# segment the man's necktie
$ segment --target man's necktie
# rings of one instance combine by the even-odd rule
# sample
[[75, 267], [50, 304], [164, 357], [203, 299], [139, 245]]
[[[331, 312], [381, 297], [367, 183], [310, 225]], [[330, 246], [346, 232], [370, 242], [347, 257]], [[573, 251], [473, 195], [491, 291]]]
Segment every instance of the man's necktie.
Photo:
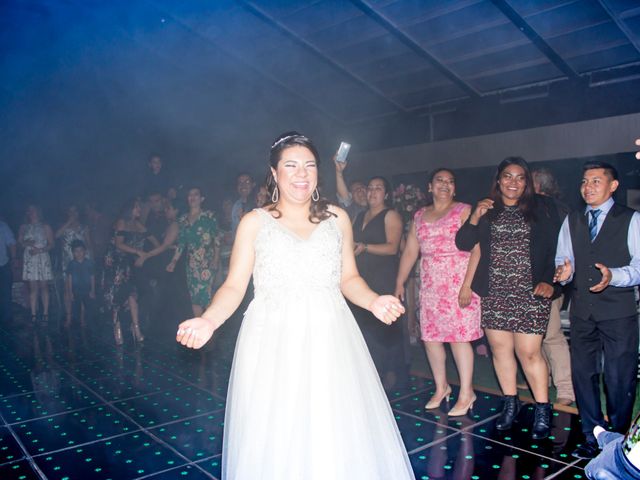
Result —
[[601, 210], [597, 209], [593, 209], [595, 210], [590, 210], [591, 218], [590, 216], [589, 226], [589, 230], [590, 240], [592, 243], [595, 239], [598, 231], [597, 226], [597, 219], [601, 212]]

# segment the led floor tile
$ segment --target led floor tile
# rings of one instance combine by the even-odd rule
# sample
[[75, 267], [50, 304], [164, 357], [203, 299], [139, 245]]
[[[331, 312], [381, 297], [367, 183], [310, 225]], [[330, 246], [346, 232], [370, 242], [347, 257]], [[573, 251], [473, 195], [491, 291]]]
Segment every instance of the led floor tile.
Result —
[[37, 480], [41, 478], [32, 468], [28, 461], [22, 459], [22, 461], [1, 465], [0, 466], [0, 479], [5, 480]]
[[0, 398], [42, 390], [51, 390], [57, 388], [63, 383], [73, 383], [73, 379], [69, 375], [62, 371], [57, 369], [47, 369], [39, 372], [15, 374], [11, 372], [2, 372], [3, 378], [0, 393]]
[[216, 478], [220, 479], [222, 475], [221, 471], [222, 467], [222, 462], [221, 455], [213, 458], [208, 459], [195, 463], [199, 466], [208, 472]]
[[417, 480], [443, 479], [452, 480], [464, 479], [483, 480], [527, 480], [542, 479], [564, 469], [567, 465], [481, 438], [463, 432], [458, 434], [419, 452], [412, 454], [410, 458]]
[[560, 472], [557, 475], [553, 476], [553, 480], [586, 480], [587, 477], [583, 469], [577, 467], [571, 466]]
[[200, 460], [222, 453], [222, 439], [224, 420], [224, 411], [220, 411], [148, 430], [149, 432], [157, 436], [194, 462]]
[[22, 423], [14, 424], [13, 428], [25, 447], [31, 455], [40, 454], [93, 441], [100, 440], [116, 435], [128, 433], [138, 429], [138, 427], [107, 405], [99, 406]]
[[112, 375], [121, 375], [135, 370], [138, 363], [135, 359], [123, 354], [121, 356], [117, 356], [116, 360], [98, 359], [90, 362], [72, 363], [64, 365], [65, 370], [79, 379], [83, 381], [106, 377]]
[[410, 452], [419, 448], [424, 447], [432, 442], [441, 440], [447, 436], [457, 433], [457, 431], [441, 425], [432, 422], [417, 418], [411, 417], [402, 413], [394, 412], [395, 417], [406, 448]]
[[4, 375], [8, 374], [17, 375], [29, 375], [34, 371], [38, 371], [47, 369], [56, 368], [57, 364], [53, 361], [47, 362], [40, 360], [36, 360], [32, 358], [26, 358], [17, 357], [6, 359], [0, 362], [0, 372]]
[[35, 462], [49, 480], [70, 480], [105, 479], [124, 480], [136, 478], [185, 464], [185, 461], [170, 450], [155, 441], [149, 436], [141, 432], [137, 432], [102, 442], [97, 442], [80, 447], [35, 457]]
[[99, 361], [103, 361], [116, 364], [122, 356], [122, 352], [114, 346], [114, 347], [100, 351], [94, 351], [90, 349], [66, 350], [54, 356], [53, 359], [57, 364], [64, 366]]
[[154, 474], [144, 478], [144, 480], [179, 480], [183, 479], [190, 480], [211, 480], [212, 476], [211, 476], [195, 466], [189, 465], [183, 466], [160, 473]]
[[499, 431], [495, 429], [495, 420], [473, 428], [469, 431], [475, 435], [481, 436], [492, 440], [524, 449], [532, 453], [555, 459], [566, 464], [576, 461], [570, 454], [582, 440], [582, 436], [578, 417], [567, 413], [554, 411], [552, 418], [552, 427], [550, 437], [544, 440], [535, 441], [531, 439], [531, 432], [534, 408], [532, 404], [524, 405], [511, 429], [507, 431]]
[[393, 387], [387, 388], [387, 395], [390, 400], [391, 401], [411, 395], [415, 395], [417, 393], [429, 388], [435, 388], [432, 380], [411, 375], [406, 382]]
[[[7, 427], [0, 427], [0, 464], [16, 461], [23, 458], [24, 454], [14, 437]], [[0, 478], [3, 478], [1, 474]]]
[[224, 408], [224, 401], [196, 387], [185, 387], [177, 390], [142, 396], [114, 403], [116, 407], [131, 417], [138, 423], [145, 427], [151, 427], [204, 413], [212, 412]]
[[58, 386], [28, 394], [9, 397], [0, 399], [0, 412], [8, 423], [18, 422], [62, 412], [95, 405], [101, 402], [95, 396], [82, 387], [74, 383], [63, 383]]
[[[88, 329], [73, 328], [66, 330], [51, 322], [48, 327], [22, 329], [17, 337], [0, 335], [0, 480], [19, 478], [78, 479], [83, 480], [145, 478], [160, 480], [186, 478], [200, 479], [221, 478], [221, 453], [225, 400], [235, 344], [233, 329], [221, 330], [212, 344], [199, 351], [189, 350], [176, 344], [173, 335], [147, 329], [145, 344], [134, 345], [129, 335], [122, 347], [115, 347], [108, 319], [96, 319]], [[440, 409], [426, 412], [423, 407], [435, 388], [432, 380], [411, 375], [407, 381], [386, 390], [418, 479], [464, 479], [539, 480], [551, 476], [562, 480], [584, 478], [584, 462], [577, 462], [568, 455], [581, 438], [578, 417], [554, 412], [552, 438], [543, 442], [531, 442], [529, 431], [533, 417], [531, 407], [525, 407], [511, 432], [496, 432], [494, 424], [501, 407], [500, 397], [481, 393], [472, 412], [464, 417], [448, 418], [447, 411], [454, 403], [458, 389], [454, 386], [454, 399]], [[30, 466], [20, 444], [32, 455], [35, 467]], [[34, 468], [45, 472], [40, 478]]]
[[184, 382], [176, 377], [166, 373], [151, 370], [144, 373], [142, 368], [138, 371], [133, 371], [120, 375], [112, 375], [92, 380], [86, 379], [85, 381], [88, 387], [98, 395], [108, 401], [114, 401], [152, 393], [160, 392], [185, 386]]
[[432, 421], [453, 427], [458, 429], [467, 427], [472, 423], [481, 422], [501, 412], [502, 404], [500, 398], [494, 395], [478, 392], [476, 393], [477, 399], [472, 410], [462, 417], [449, 417], [448, 412], [455, 404], [459, 388], [453, 386], [453, 395], [449, 402], [443, 401], [440, 408], [427, 410], [424, 407], [435, 391], [435, 387], [420, 391], [412, 395], [401, 398], [397, 400], [391, 399], [392, 409], [419, 416]]

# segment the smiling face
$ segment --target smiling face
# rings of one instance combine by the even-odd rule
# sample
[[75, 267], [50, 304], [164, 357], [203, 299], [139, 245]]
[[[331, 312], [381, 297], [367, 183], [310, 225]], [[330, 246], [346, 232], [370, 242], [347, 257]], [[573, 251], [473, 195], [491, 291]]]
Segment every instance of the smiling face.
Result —
[[445, 170], [442, 170], [435, 173], [432, 181], [428, 184], [428, 188], [435, 200], [451, 201], [455, 194], [455, 179], [452, 173]]
[[375, 178], [369, 181], [367, 188], [367, 201], [369, 208], [384, 207], [387, 194], [384, 181], [381, 179]]
[[162, 169], [162, 162], [159, 156], [154, 156], [149, 159], [149, 167], [154, 175], [155, 175], [159, 174], [161, 169]]
[[248, 198], [254, 188], [255, 184], [252, 178], [249, 175], [243, 174], [237, 178], [237, 191], [240, 197], [244, 200]]
[[504, 205], [511, 206], [517, 205], [525, 190], [526, 186], [526, 172], [521, 166], [514, 164], [510, 164], [504, 168], [500, 174], [498, 181], [498, 186]]
[[201, 205], [204, 200], [204, 198], [201, 193], [199, 188], [193, 188], [188, 191], [187, 200], [188, 204], [191, 209], [200, 209]]
[[359, 182], [353, 182], [350, 187], [350, 192], [352, 196], [353, 201], [358, 205], [362, 207], [367, 207], [367, 188], [363, 183]]
[[293, 146], [283, 150], [280, 155], [280, 159], [277, 165], [277, 169], [271, 168], [272, 173], [278, 187], [280, 198], [295, 203], [304, 203], [310, 200], [313, 192], [317, 186], [318, 174], [316, 160], [311, 150], [303, 146]]
[[611, 175], [603, 168], [595, 168], [584, 171], [580, 189], [582, 197], [587, 204], [595, 209], [606, 202], [613, 194], [618, 187], [619, 182], [613, 179]]

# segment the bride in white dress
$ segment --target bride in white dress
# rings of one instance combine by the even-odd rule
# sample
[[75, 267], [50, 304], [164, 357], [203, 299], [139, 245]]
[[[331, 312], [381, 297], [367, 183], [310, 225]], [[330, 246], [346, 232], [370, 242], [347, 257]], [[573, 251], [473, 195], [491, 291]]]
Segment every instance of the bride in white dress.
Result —
[[179, 325], [177, 341], [190, 348], [201, 348], [222, 323], [231, 316], [240, 304], [253, 273], [255, 296], [246, 312], [236, 346], [227, 400], [223, 442], [222, 477], [227, 480], [365, 480], [393, 480], [414, 479], [412, 468], [388, 401], [360, 331], [343, 297], [368, 310], [387, 325], [396, 320], [405, 310], [394, 296], [379, 296], [371, 290], [360, 276], [355, 265], [351, 224], [344, 210], [329, 205], [318, 194], [318, 153], [310, 140], [294, 132], [280, 136], [271, 149], [272, 205], [247, 213], [239, 224], [228, 276], [201, 317], [188, 320]]

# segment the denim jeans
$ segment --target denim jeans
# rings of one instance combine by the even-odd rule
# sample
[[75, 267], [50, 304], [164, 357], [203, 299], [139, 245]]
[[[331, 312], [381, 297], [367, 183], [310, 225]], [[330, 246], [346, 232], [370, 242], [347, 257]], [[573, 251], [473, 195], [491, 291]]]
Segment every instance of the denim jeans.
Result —
[[585, 472], [588, 479], [595, 480], [640, 480], [640, 471], [631, 464], [625, 456], [622, 450], [622, 442], [624, 438], [622, 434], [611, 432], [602, 432], [598, 437], [597, 441], [602, 450], [599, 455], [590, 461], [585, 468]]

